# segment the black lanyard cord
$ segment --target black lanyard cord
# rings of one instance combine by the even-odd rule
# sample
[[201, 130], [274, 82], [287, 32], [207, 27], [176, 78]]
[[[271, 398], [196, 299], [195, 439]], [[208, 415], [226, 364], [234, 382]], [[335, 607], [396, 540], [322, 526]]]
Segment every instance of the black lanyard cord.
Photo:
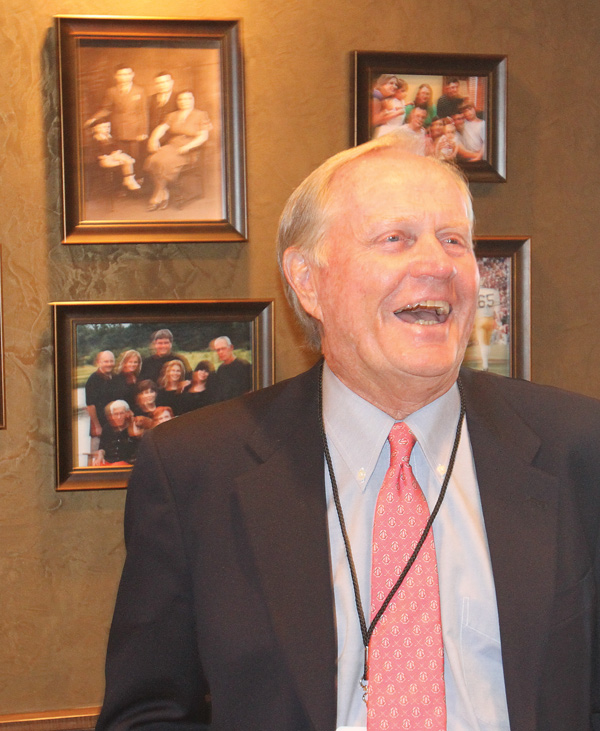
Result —
[[357, 575], [340, 499], [338, 488], [326, 435], [323, 412], [323, 374], [324, 364], [322, 361], [320, 370], [318, 399], [318, 403], [321, 435], [324, 453], [331, 482], [334, 501], [345, 548], [348, 564], [350, 570], [354, 593], [355, 603], [359, 620], [365, 653], [365, 664], [363, 681], [366, 681], [368, 673], [367, 660], [369, 643], [374, 630], [416, 559], [421, 548], [441, 507], [454, 466], [459, 445], [463, 420], [465, 415], [465, 408], [463, 388], [459, 377], [457, 381], [460, 398], [460, 410], [453, 447], [445, 476], [439, 496], [418, 542], [411, 556], [395, 584], [390, 591], [368, 627], [363, 609]]

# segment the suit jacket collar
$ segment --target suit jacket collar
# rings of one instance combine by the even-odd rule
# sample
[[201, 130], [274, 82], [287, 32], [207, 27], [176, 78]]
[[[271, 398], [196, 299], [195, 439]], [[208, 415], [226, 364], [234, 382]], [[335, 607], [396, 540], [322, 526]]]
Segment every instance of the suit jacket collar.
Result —
[[535, 466], [535, 460], [540, 448], [540, 439], [504, 397], [502, 387], [504, 380], [463, 369], [461, 376], [465, 394], [467, 419], [490, 552], [498, 605], [504, 671], [511, 728], [536, 728], [538, 682], [542, 675], [543, 642], [550, 625], [556, 561], [558, 479]]
[[336, 664], [337, 652], [329, 552], [322, 447], [317, 406], [318, 370], [315, 368], [291, 382], [268, 411], [267, 416], [249, 438], [247, 446], [255, 456], [258, 465], [237, 479], [238, 493], [273, 625], [298, 690], [298, 694], [316, 731], [330, 731], [336, 727]]

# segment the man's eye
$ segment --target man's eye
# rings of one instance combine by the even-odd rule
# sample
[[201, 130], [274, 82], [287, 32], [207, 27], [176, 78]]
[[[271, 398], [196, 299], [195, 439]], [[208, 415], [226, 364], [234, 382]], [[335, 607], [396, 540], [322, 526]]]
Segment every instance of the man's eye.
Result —
[[391, 234], [387, 236], [386, 236], [385, 240], [388, 242], [397, 242], [400, 240], [400, 236], [397, 234]]

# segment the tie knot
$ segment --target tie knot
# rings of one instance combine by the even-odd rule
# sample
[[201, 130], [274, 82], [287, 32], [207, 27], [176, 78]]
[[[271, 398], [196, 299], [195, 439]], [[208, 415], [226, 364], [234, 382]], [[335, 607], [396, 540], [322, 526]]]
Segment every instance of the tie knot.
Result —
[[392, 428], [388, 437], [391, 452], [390, 461], [391, 464], [398, 464], [404, 462], [408, 463], [413, 447], [416, 442], [416, 438], [407, 425], [403, 422], [396, 422]]

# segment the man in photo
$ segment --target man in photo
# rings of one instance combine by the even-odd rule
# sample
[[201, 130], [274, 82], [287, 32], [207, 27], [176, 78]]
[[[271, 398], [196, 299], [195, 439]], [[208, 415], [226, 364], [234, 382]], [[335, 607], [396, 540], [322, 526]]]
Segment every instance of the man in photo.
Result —
[[462, 133], [463, 143], [466, 150], [473, 153], [480, 155], [480, 159], [485, 159], [486, 131], [485, 121], [479, 118], [473, 104], [467, 99], [459, 111], [464, 115], [464, 125]]
[[152, 334], [150, 347], [153, 352], [151, 356], [144, 358], [139, 378], [141, 380], [149, 380], [158, 383], [162, 368], [168, 361], [176, 359], [182, 361], [186, 370], [186, 374], [191, 374], [191, 368], [186, 358], [181, 354], [172, 352], [173, 336], [171, 330], [164, 328], [156, 331]]
[[143, 147], [141, 143], [148, 138], [148, 117], [146, 93], [143, 88], [134, 83], [135, 73], [129, 65], [123, 64], [116, 67], [114, 76], [115, 84], [107, 90], [101, 106], [84, 125], [89, 128], [97, 121], [107, 119], [111, 122], [112, 134], [122, 150], [137, 161], [138, 168], [143, 164]]
[[450, 117], [459, 111], [459, 109], [463, 102], [463, 98], [459, 94], [459, 77], [451, 76], [449, 77], [444, 77], [443, 86], [443, 94], [439, 98], [436, 105], [437, 111], [437, 115], [441, 118]]
[[223, 731], [446, 730], [588, 731], [600, 725], [598, 601], [600, 512], [600, 402], [557, 389], [460, 367], [476, 313], [479, 274], [473, 246], [473, 210], [467, 184], [455, 166], [409, 152], [396, 135], [388, 135], [335, 155], [310, 175], [291, 196], [279, 221], [278, 256], [288, 295], [310, 342], [323, 356], [311, 370], [271, 387], [178, 417], [145, 435], [128, 487], [126, 514], [126, 559], [108, 645], [105, 699], [97, 730]]
[[234, 347], [229, 337], [221, 336], [214, 340], [211, 347], [216, 353], [221, 362], [215, 374], [216, 387], [219, 400], [224, 400], [233, 398], [252, 391], [252, 365], [244, 359], [236, 357], [234, 353]]
[[133, 419], [133, 415], [127, 402], [119, 399], [109, 403], [105, 408], [107, 424], [100, 437], [99, 449], [94, 458], [93, 466], [127, 466], [133, 464], [139, 440], [136, 436], [136, 430]]
[[170, 73], [166, 71], [159, 71], [154, 78], [154, 84], [155, 92], [149, 98], [149, 126], [150, 134], [161, 124], [165, 121], [166, 115], [177, 110], [176, 97], [173, 93], [174, 82]]
[[105, 408], [114, 398], [113, 377], [113, 371], [115, 364], [114, 354], [110, 351], [102, 351], [97, 354], [95, 360], [96, 369], [88, 378], [85, 387], [86, 407], [90, 421], [90, 452], [96, 452], [99, 447], [99, 441], [103, 430], [107, 423]]

